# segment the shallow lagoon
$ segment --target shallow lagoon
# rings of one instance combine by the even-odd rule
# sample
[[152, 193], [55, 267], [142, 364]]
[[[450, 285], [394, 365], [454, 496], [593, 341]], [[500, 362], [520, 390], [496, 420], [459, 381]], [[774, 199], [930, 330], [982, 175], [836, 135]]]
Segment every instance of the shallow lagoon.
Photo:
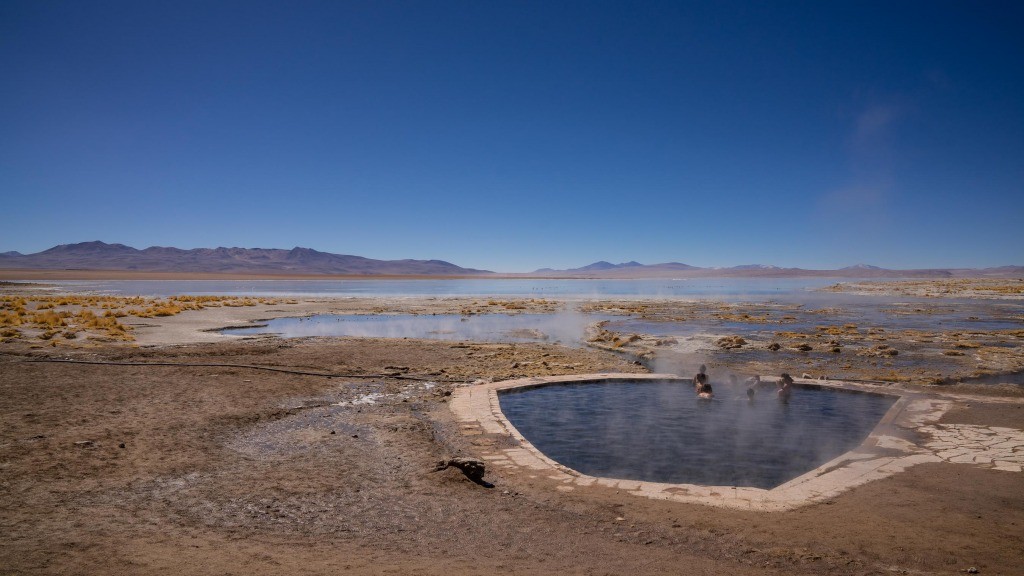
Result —
[[322, 315], [294, 318], [276, 318], [254, 327], [225, 330], [225, 333], [237, 335], [274, 334], [285, 337], [338, 336], [387, 338], [416, 338], [450, 340], [465, 340], [489, 342], [548, 342], [580, 347], [587, 325], [606, 317], [563, 313], [559, 314], [486, 314], [467, 316], [452, 314], [422, 315]]

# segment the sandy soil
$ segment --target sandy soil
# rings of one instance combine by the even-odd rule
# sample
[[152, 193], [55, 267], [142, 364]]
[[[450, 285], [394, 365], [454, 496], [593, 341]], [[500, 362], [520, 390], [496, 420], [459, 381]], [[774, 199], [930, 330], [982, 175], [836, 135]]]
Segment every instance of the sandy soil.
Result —
[[[527, 574], [806, 574], [959, 573], [974, 566], [983, 574], [1020, 574], [1024, 554], [1024, 475], [955, 464], [929, 464], [851, 490], [829, 502], [783, 513], [754, 513], [647, 500], [596, 486], [560, 493], [552, 481], [520, 469], [487, 470], [488, 489], [453, 469], [433, 473], [435, 462], [457, 455], [474, 456], [474, 443], [460, 432], [446, 404], [449, 390], [476, 380], [562, 373], [646, 371], [619, 352], [538, 344], [481, 344], [436, 341], [315, 338], [290, 340], [212, 336], [208, 343], [197, 329], [275, 315], [320, 311], [455, 310], [504, 305], [458, 301], [379, 302], [339, 300], [191, 311], [164, 318], [138, 319], [136, 344], [75, 341], [50, 348], [13, 340], [0, 347], [0, 560], [4, 573], [208, 573]], [[966, 388], [943, 421], [1024, 428], [1024, 411], [1014, 398], [976, 396]], [[171, 364], [146, 366], [52, 362], [69, 359], [89, 362]]]

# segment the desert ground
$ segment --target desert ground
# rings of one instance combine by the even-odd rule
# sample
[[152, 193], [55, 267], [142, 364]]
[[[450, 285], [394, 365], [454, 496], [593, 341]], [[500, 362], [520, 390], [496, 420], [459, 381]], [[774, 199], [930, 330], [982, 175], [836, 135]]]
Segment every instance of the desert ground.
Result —
[[[481, 438], [464, 434], [448, 405], [454, 391], [497, 380], [560, 374], [667, 371], [688, 375], [696, 359], [706, 362], [712, 375], [792, 372], [814, 378], [846, 378], [927, 394], [953, 403], [937, 424], [1024, 428], [1024, 394], [1020, 385], [971, 383], [971, 376], [1010, 374], [1024, 369], [1024, 332], [1018, 330], [902, 330], [835, 320], [828, 311], [759, 304], [638, 300], [573, 303], [532, 299], [494, 301], [469, 298], [380, 299], [183, 298], [154, 300], [54, 294], [43, 285], [6, 284], [2, 288], [4, 325], [0, 347], [0, 572], [14, 574], [240, 574], [323, 573], [392, 574], [893, 574], [1024, 574], [1024, 473], [978, 463], [929, 463], [853, 488], [828, 501], [781, 512], [758, 512], [648, 499], [598, 485], [563, 492], [554, 480], [527, 468], [489, 466], [481, 484], [454, 468], [437, 470], [440, 460], [478, 457]], [[674, 342], [654, 334], [617, 332], [595, 322], [584, 345], [338, 337], [239, 336], [215, 330], [275, 317], [320, 314], [420, 314], [555, 313], [568, 307], [582, 314], [631, 315], [653, 322], [743, 321], [770, 325], [770, 330], [743, 334], [704, 332]], [[933, 287], [938, 308], [947, 287]], [[510, 438], [490, 437], [487, 443], [513, 442]]]

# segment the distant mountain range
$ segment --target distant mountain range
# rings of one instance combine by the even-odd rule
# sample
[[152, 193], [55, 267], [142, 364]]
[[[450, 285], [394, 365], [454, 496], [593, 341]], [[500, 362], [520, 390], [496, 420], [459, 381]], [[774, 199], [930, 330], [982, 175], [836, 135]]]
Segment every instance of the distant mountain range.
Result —
[[[237, 248], [203, 248], [186, 250], [172, 247], [152, 247], [141, 250], [124, 245], [96, 241], [61, 245], [31, 255], [12, 251], [0, 253], [0, 270], [147, 272], [190, 274], [240, 274], [256, 276], [315, 275], [404, 276], [494, 276], [493, 272], [461, 267], [442, 260], [377, 260], [358, 256], [333, 254], [300, 247], [289, 249]], [[892, 270], [866, 264], [858, 264], [834, 270], [812, 270], [761, 264], [748, 264], [725, 268], [704, 268], [676, 262], [645, 265], [635, 261], [615, 264], [603, 260], [577, 268], [559, 270], [544, 268], [530, 273], [500, 274], [507, 277], [558, 278], [615, 278], [789, 277], [906, 278], [1003, 277], [1024, 277], [1024, 265], [981, 269], [932, 269]]]
[[0, 253], [0, 269], [60, 270], [95, 270], [184, 273], [216, 273], [286, 275], [448, 275], [453, 276], [487, 274], [488, 271], [463, 268], [442, 260], [376, 260], [358, 256], [333, 254], [300, 247], [290, 249], [234, 248], [203, 248], [186, 250], [170, 247], [152, 247], [141, 250], [124, 245], [96, 241], [60, 245], [38, 253], [25, 255], [15, 252]]
[[750, 264], [727, 267], [703, 268], [677, 262], [644, 265], [634, 261], [618, 264], [600, 261], [583, 267], [560, 270], [546, 268], [538, 270], [525, 276], [559, 278], [684, 278], [707, 277], [838, 277], [861, 278], [942, 278], [965, 277], [1024, 277], [1024, 266], [1007, 266], [995, 268], [975, 269], [916, 269], [902, 270], [888, 269], [866, 264], [858, 264], [834, 270], [822, 270], [795, 268], [784, 268], [772, 265]]

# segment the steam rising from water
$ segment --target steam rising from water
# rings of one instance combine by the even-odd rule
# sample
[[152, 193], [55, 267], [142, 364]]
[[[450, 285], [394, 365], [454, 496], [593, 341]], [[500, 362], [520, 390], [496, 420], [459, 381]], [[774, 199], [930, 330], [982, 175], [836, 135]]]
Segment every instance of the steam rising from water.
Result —
[[644, 481], [772, 488], [806, 472], [859, 445], [896, 399], [891, 397], [797, 387], [788, 402], [779, 401], [771, 384], [758, 389], [752, 401], [746, 396], [746, 386], [716, 385], [714, 401], [697, 399], [689, 380], [669, 382], [604, 382], [579, 385], [559, 385], [505, 392], [499, 397], [503, 411], [516, 428], [541, 451], [558, 462], [589, 475]]

